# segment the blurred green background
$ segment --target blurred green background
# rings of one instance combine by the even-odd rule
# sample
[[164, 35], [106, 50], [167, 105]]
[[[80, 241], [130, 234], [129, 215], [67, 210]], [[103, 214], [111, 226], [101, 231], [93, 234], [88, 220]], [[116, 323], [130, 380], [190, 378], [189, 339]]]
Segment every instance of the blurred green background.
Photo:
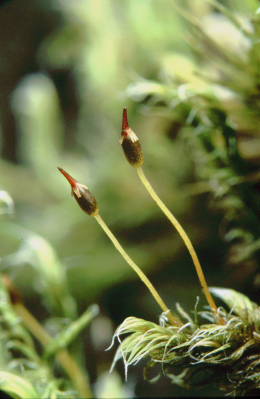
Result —
[[[232, 187], [241, 184], [234, 178], [250, 175], [248, 186], [243, 187], [244, 199], [250, 197], [255, 205], [259, 179], [257, 172], [260, 162], [259, 119], [259, 46], [243, 30], [251, 32], [258, 17], [256, 0], [215, 1], [125, 0], [66, 0], [52, 1], [28, 0], [24, 2], [13, 0], [0, 7], [0, 42], [1, 64], [0, 95], [1, 150], [0, 171], [0, 262], [1, 270], [9, 275], [20, 290], [29, 309], [51, 331], [53, 321], [74, 318], [93, 302], [100, 305], [100, 314], [81, 338], [84, 343], [84, 356], [93, 383], [104, 384], [115, 350], [104, 352], [117, 325], [130, 315], [157, 321], [160, 311], [147, 290], [121, 258], [94, 220], [83, 213], [71, 197], [68, 185], [55, 167], [62, 166], [82, 183], [87, 185], [97, 198], [102, 216], [128, 252], [149, 276], [172, 309], [177, 300], [187, 310], [193, 308], [197, 295], [201, 297], [201, 306], [205, 303], [190, 259], [181, 240], [151, 200], [139, 182], [134, 170], [126, 161], [119, 144], [122, 108], [127, 105], [131, 125], [141, 140], [145, 156], [144, 170], [162, 198], [182, 223], [196, 247], [210, 285], [238, 288], [256, 300], [260, 285], [256, 258], [259, 247], [259, 226], [254, 218], [256, 205], [252, 206], [254, 212], [242, 228], [233, 215], [240, 194], [228, 196]], [[130, 370], [125, 395], [161, 396], [162, 388], [165, 396], [186, 395], [191, 394], [172, 385], [164, 378], [155, 386], [143, 381], [140, 369]], [[209, 111], [214, 121], [216, 108], [232, 121], [234, 125], [224, 122], [225, 127], [238, 131], [239, 162], [228, 159], [219, 122], [209, 124]], [[201, 148], [198, 142], [206, 128], [212, 150]], [[242, 24], [237, 26], [214, 3], [224, 5]], [[218, 163], [212, 164], [213, 155], [226, 162], [220, 177]], [[227, 230], [239, 235], [238, 228], [243, 236], [236, 241], [227, 236]], [[248, 252], [247, 258], [239, 258], [245, 247]], [[123, 364], [117, 368], [123, 379]], [[232, 167], [243, 164], [244, 169]], [[193, 122], [199, 112], [199, 121]], [[243, 210], [244, 202], [237, 210]]]

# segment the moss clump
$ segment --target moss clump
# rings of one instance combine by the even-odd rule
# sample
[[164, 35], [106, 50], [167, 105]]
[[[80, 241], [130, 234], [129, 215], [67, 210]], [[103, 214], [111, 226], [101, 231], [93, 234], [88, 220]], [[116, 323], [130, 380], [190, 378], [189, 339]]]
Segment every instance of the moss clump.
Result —
[[[252, 394], [260, 389], [260, 308], [245, 296], [231, 289], [214, 288], [210, 290], [223, 301], [229, 307], [228, 311], [223, 308], [219, 308], [222, 318], [226, 321], [225, 324], [216, 324], [215, 314], [211, 311], [198, 311], [196, 305], [192, 319], [178, 304], [177, 309], [184, 323], [180, 328], [168, 324], [165, 315], [159, 324], [133, 317], [128, 317], [116, 330], [114, 337], [119, 339], [120, 345], [116, 353], [112, 367], [113, 368], [117, 360], [123, 358], [126, 376], [129, 365], [135, 365], [143, 359], [148, 359], [145, 368], [145, 375], [149, 378], [150, 371], [160, 364], [158, 376], [165, 374], [171, 379], [173, 383], [188, 388], [193, 388], [213, 383], [211, 377], [214, 375], [214, 382], [220, 389], [233, 396]], [[120, 337], [125, 334], [129, 335], [121, 341]]]

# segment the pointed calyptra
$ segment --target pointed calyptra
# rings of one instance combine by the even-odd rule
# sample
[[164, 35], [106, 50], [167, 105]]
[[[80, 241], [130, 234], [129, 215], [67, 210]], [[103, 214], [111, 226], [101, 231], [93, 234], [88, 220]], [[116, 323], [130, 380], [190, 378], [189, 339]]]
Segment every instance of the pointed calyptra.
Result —
[[127, 109], [125, 107], [123, 110], [122, 127], [120, 144], [121, 144], [125, 155], [129, 163], [133, 166], [138, 168], [138, 167], [142, 166], [144, 162], [144, 158], [143, 153], [139, 139], [132, 129], [130, 127], [128, 123]]
[[78, 203], [82, 210], [92, 216], [96, 216], [99, 212], [96, 199], [89, 190], [88, 187], [80, 183], [62, 168], [58, 167], [58, 169], [64, 176], [70, 184], [72, 190], [72, 194]]

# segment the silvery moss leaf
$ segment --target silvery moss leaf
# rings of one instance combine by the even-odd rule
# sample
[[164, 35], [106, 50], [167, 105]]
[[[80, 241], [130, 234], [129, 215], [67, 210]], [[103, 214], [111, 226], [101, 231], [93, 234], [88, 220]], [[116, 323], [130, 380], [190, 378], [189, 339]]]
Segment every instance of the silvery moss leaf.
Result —
[[259, 308], [257, 304], [249, 300], [249, 298], [242, 294], [232, 289], [212, 287], [210, 290], [213, 295], [224, 302], [233, 312], [245, 320], [248, 320], [248, 322], [257, 324], [259, 329], [260, 323], [260, 319]]
[[166, 322], [160, 325], [152, 322], [134, 317], [127, 317], [114, 333], [112, 345], [117, 338], [120, 344], [115, 356], [112, 369], [118, 360], [122, 359], [124, 364], [126, 378], [129, 366], [134, 366], [144, 358], [147, 362], [145, 368], [145, 377], [155, 382], [157, 374], [169, 376], [173, 384], [191, 389], [212, 384], [213, 375], [218, 388], [233, 396], [251, 395], [260, 392], [260, 307], [244, 295], [230, 289], [212, 288], [211, 292], [225, 304], [226, 308], [218, 308], [224, 323], [217, 322], [215, 316], [210, 310], [198, 311], [196, 305], [191, 318], [179, 305], [177, 309], [184, 324], [180, 327], [173, 326]]
[[13, 214], [14, 212], [14, 204], [13, 200], [7, 191], [1, 190], [0, 191], [0, 216], [2, 215], [9, 214]]
[[3, 371], [0, 371], [0, 389], [5, 392], [18, 399], [28, 398], [29, 399], [33, 399], [37, 397], [37, 394], [32, 385], [26, 380], [19, 376], [15, 375], [15, 374]]

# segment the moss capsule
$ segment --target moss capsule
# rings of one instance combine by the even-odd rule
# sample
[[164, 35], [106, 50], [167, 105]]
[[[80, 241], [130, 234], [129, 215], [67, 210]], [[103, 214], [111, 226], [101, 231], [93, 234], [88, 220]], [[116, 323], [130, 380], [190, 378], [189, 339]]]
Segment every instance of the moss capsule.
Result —
[[72, 189], [72, 194], [83, 211], [92, 216], [94, 216], [98, 214], [99, 210], [98, 208], [96, 199], [89, 190], [88, 187], [78, 182], [62, 168], [58, 167], [58, 169], [65, 177], [70, 184]]
[[143, 153], [139, 139], [132, 129], [130, 127], [128, 123], [127, 110], [125, 107], [123, 111], [122, 127], [120, 144], [121, 144], [125, 155], [128, 161], [131, 165], [135, 167], [139, 167], [143, 165], [144, 161], [144, 158]]

